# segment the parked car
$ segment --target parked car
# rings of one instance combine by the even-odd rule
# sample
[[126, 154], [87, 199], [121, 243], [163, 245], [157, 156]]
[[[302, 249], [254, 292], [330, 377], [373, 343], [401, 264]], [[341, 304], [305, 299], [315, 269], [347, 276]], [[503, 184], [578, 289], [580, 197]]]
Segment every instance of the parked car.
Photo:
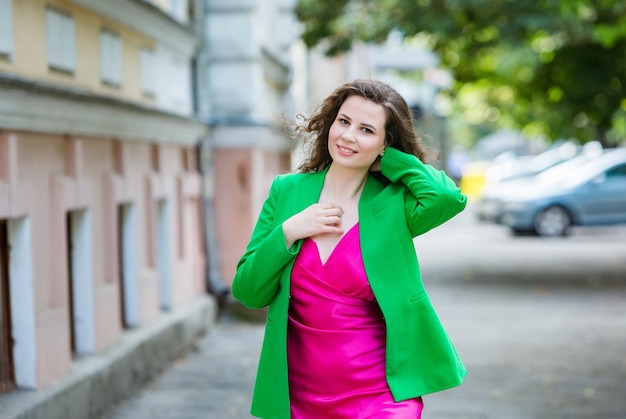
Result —
[[[513, 156], [508, 159], [504, 159], [501, 163], [492, 165], [487, 171], [485, 175], [485, 185], [516, 179], [527, 178], [531, 177], [547, 169], [570, 159], [582, 152], [583, 147], [571, 141], [567, 141], [558, 144], [539, 154], [532, 156]], [[586, 148], [595, 146], [601, 149], [602, 147], [598, 142], [586, 144]]]
[[479, 198], [486, 181], [487, 172], [495, 166], [505, 165], [514, 160], [533, 153], [538, 147], [544, 148], [536, 142], [529, 141], [521, 132], [509, 130], [502, 130], [491, 133], [477, 141], [476, 146], [469, 150], [470, 160], [463, 165], [462, 174], [459, 184], [462, 192], [473, 200]]
[[[603, 147], [597, 142], [592, 142], [578, 148], [570, 155], [571, 147], [560, 146], [559, 159], [555, 158], [554, 149], [539, 155], [533, 159], [535, 163], [524, 172], [520, 170], [517, 176], [484, 185], [481, 197], [478, 202], [478, 209], [477, 214], [479, 220], [500, 223], [503, 202], [518, 195], [525, 189], [535, 189], [554, 182], [559, 182], [561, 177], [566, 175], [576, 168], [603, 154]], [[567, 154], [563, 151], [567, 149]]]
[[502, 210], [500, 218], [501, 223], [511, 228], [514, 233], [532, 232], [542, 236], [565, 236], [572, 226], [608, 225], [626, 223], [626, 147], [608, 150], [600, 156], [580, 165], [574, 166], [568, 170], [561, 169], [561, 173], [548, 181], [529, 183], [504, 198], [501, 205]]

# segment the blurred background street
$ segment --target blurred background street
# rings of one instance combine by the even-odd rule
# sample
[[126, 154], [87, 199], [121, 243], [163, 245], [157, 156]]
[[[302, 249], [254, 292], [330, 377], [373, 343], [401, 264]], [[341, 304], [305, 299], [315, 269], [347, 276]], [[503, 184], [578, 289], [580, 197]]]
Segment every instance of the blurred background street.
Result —
[[250, 312], [228, 299], [232, 280], [270, 186], [277, 175], [297, 170], [306, 149], [304, 138], [292, 139], [290, 123], [306, 116], [339, 85], [359, 78], [376, 79], [391, 85], [405, 98], [424, 141], [440, 155], [432, 164], [447, 173], [470, 199], [469, 209], [449, 223], [415, 240], [428, 291], [470, 371], [464, 386], [425, 398], [425, 418], [626, 419], [626, 2], [583, 0], [542, 1], [344, 0], [0, 0], [0, 419], [95, 419], [121, 403], [111, 418], [246, 418], [262, 334], [263, 312]]
[[[506, 228], [476, 221], [475, 206], [471, 206], [451, 222], [415, 240], [429, 294], [469, 370], [465, 383], [457, 388], [425, 397], [424, 419], [622, 419], [626, 411], [626, 281], [626, 227], [575, 230], [570, 238], [513, 237]], [[263, 323], [242, 318], [238, 309], [220, 315], [216, 328], [202, 339], [191, 354], [178, 360], [161, 376], [116, 409], [108, 419], [164, 418], [215, 419], [250, 418], [248, 411], [262, 335]]]

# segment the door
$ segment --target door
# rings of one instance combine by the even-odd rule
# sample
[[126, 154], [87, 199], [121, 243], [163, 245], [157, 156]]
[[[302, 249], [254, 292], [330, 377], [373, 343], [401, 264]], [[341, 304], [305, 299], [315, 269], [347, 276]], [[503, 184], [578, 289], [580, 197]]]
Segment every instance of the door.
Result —
[[9, 257], [8, 226], [6, 220], [0, 220], [0, 393], [9, 392], [16, 388], [14, 363], [13, 354], [13, 342], [9, 285]]

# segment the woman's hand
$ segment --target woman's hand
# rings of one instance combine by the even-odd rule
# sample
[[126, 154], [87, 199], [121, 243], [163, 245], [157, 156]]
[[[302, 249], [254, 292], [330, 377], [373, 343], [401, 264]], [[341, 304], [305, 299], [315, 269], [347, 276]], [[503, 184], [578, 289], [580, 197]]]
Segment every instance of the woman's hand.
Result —
[[329, 233], [344, 234], [340, 226], [343, 212], [342, 208], [335, 204], [331, 203], [316, 203], [306, 208], [283, 222], [282, 227], [288, 249], [298, 240], [320, 234]]

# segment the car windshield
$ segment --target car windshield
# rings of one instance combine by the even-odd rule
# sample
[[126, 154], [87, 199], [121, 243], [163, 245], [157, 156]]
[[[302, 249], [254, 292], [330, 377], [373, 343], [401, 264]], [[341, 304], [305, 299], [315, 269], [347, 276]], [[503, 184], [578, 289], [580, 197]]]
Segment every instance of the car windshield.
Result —
[[571, 171], [569, 176], [562, 177], [563, 185], [566, 187], [576, 186], [591, 180], [595, 177], [600, 175], [618, 163], [626, 161], [626, 150], [622, 149], [610, 151], [598, 158], [589, 161], [581, 165], [576, 169]]
[[567, 159], [552, 166], [541, 172], [535, 176], [535, 181], [541, 184], [549, 185], [561, 182], [560, 183], [569, 178], [581, 167], [596, 159], [601, 158], [605, 152], [602, 147], [598, 142], [592, 142], [585, 144], [582, 148], [581, 153], [571, 158]]
[[574, 173], [574, 169], [590, 162], [591, 157], [583, 155], [579, 155], [556, 165], [538, 174], [535, 179], [538, 183], [545, 184], [550, 184], [558, 182]]

